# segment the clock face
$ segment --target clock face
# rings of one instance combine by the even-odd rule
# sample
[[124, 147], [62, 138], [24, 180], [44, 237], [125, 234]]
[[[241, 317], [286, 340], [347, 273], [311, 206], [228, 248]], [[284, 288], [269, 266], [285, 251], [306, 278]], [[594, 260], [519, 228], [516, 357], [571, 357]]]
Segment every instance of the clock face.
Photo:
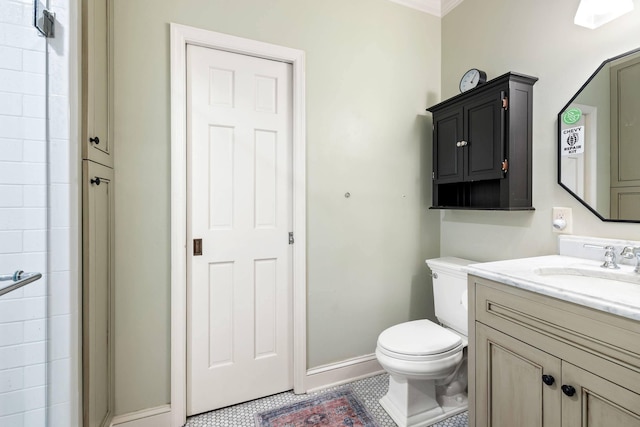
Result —
[[471, 89], [476, 87], [480, 84], [486, 82], [486, 73], [477, 69], [471, 69], [465, 73], [460, 81], [459, 88], [461, 92], [464, 92]]

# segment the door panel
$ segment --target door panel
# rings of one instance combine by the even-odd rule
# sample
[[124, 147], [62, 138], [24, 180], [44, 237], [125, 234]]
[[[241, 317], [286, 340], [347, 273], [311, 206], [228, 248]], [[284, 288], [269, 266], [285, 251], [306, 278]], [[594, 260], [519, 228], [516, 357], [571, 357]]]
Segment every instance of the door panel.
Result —
[[465, 111], [467, 128], [465, 133], [467, 142], [466, 148], [467, 152], [465, 169], [467, 174], [466, 180], [473, 181], [503, 178], [501, 164], [504, 159], [504, 140], [502, 99], [495, 92], [490, 95], [468, 106]]
[[109, 65], [108, 57], [109, 53], [111, 32], [109, 28], [109, 19], [111, 4], [111, 0], [83, 0], [83, 38], [86, 72], [84, 76], [84, 108], [83, 113], [87, 116], [84, 121], [82, 153], [84, 159], [88, 159], [106, 166], [113, 167], [113, 145], [111, 141], [111, 131], [109, 127], [109, 119], [111, 115], [111, 105], [109, 91]]
[[543, 384], [542, 377], [543, 373], [559, 380], [561, 371], [561, 363], [560, 359], [477, 322], [476, 337], [477, 348], [476, 359], [477, 427], [559, 427], [560, 415], [560, 402], [557, 382], [550, 386]]
[[640, 395], [566, 362], [562, 363], [562, 384], [572, 385], [576, 390], [575, 395], [570, 397], [563, 394], [562, 407], [563, 427], [640, 427]]
[[435, 169], [435, 181], [438, 183], [458, 182], [463, 180], [463, 157], [464, 149], [456, 144], [463, 139], [462, 134], [462, 109], [455, 109], [448, 113], [444, 113], [442, 116], [438, 115], [434, 124], [436, 128], [434, 134], [437, 138], [434, 142], [434, 157], [437, 161], [434, 163]]
[[112, 269], [114, 228], [114, 209], [113, 170], [91, 161], [84, 161], [83, 166], [84, 191], [83, 198], [83, 251], [85, 255], [83, 260], [83, 398], [85, 403], [84, 422], [87, 427], [100, 427], [108, 424], [113, 410], [113, 403], [111, 397], [113, 393], [113, 317], [112, 313], [113, 285], [113, 273]]
[[187, 98], [189, 190], [188, 213], [190, 220], [187, 233], [190, 239], [202, 238], [202, 256], [190, 256], [188, 276], [188, 362], [187, 413], [194, 414], [292, 389], [292, 252], [288, 240], [292, 217], [291, 68], [289, 64], [189, 45], [187, 52], [188, 68]]

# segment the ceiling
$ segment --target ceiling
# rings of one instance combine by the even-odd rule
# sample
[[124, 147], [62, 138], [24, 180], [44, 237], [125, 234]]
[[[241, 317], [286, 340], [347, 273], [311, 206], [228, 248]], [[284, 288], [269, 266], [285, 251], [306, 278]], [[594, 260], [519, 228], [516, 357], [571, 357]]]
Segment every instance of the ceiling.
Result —
[[389, 0], [396, 3], [431, 14], [439, 17], [443, 17], [461, 3], [464, 0]]

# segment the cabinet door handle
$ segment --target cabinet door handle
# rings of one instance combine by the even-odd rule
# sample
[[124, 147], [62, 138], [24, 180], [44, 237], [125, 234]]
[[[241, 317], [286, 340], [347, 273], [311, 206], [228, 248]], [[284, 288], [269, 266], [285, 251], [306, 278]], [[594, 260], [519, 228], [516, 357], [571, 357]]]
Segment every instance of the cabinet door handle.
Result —
[[561, 388], [564, 394], [570, 397], [574, 395], [575, 395], [576, 391], [574, 387], [570, 385], [562, 385], [562, 387]]
[[97, 145], [100, 143], [100, 140], [98, 136], [91, 138], [89, 138], [89, 141]]
[[553, 376], [549, 375], [542, 375], [542, 380], [546, 385], [550, 386], [554, 384], [555, 380]]
[[456, 146], [459, 147], [463, 146], [460, 144], [462, 144], [459, 140], [457, 143], [456, 141]]
[[461, 141], [460, 142], [460, 146], [463, 147], [468, 145], [468, 142], [463, 140]]
[[96, 179], [90, 179], [90, 183], [93, 184], [98, 185], [98, 187], [101, 183], [101, 181], [99, 177], [94, 178]]

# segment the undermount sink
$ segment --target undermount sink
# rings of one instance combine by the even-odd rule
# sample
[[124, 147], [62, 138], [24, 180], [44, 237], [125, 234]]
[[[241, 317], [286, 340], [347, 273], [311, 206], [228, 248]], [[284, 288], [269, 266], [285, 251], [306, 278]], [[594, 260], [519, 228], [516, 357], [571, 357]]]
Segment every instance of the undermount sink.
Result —
[[546, 282], [558, 281], [566, 285], [568, 281], [573, 281], [585, 285], [593, 285], [610, 286], [620, 282], [626, 282], [640, 285], [640, 274], [635, 273], [628, 266], [624, 266], [620, 269], [608, 269], [607, 268], [588, 266], [547, 267], [534, 268], [533, 273]]
[[[559, 236], [559, 254], [489, 262], [469, 265], [465, 270], [472, 275], [529, 291], [640, 321], [640, 274], [634, 272], [635, 261], [617, 257], [618, 269], [602, 268], [607, 246], [613, 246], [615, 255], [620, 254], [626, 246], [640, 247], [640, 241], [598, 239], [581, 236]], [[601, 250], [594, 250], [594, 247], [601, 247]]]

